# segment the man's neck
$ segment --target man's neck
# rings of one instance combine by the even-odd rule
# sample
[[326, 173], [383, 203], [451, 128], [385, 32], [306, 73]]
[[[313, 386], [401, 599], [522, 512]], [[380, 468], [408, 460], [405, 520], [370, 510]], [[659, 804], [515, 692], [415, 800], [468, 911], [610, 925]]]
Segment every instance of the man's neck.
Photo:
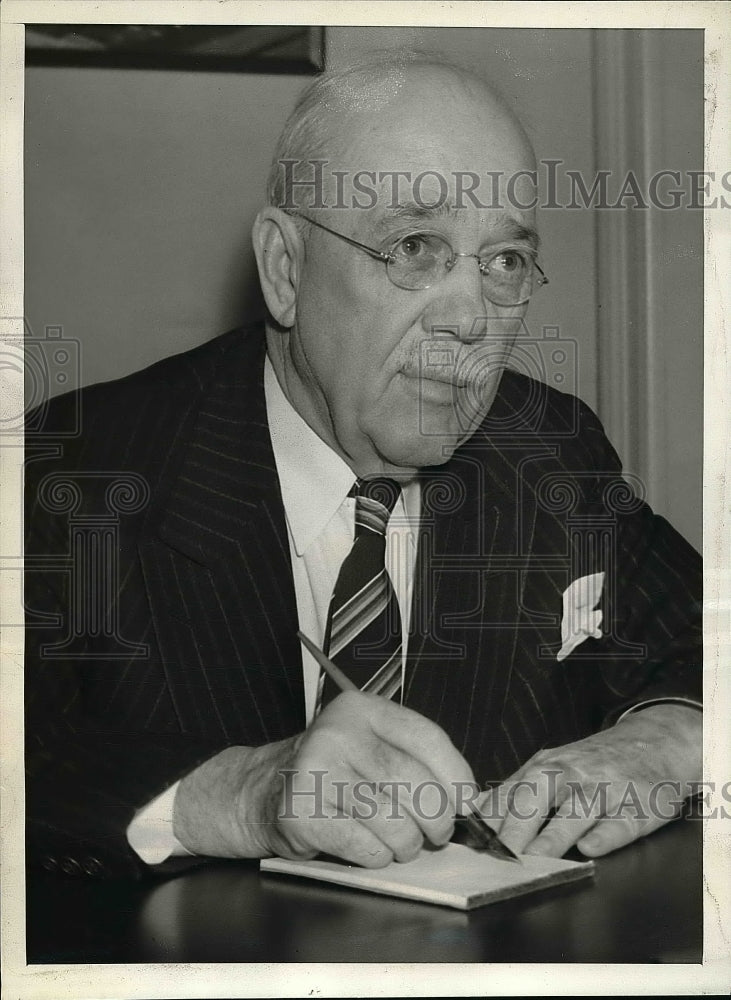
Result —
[[419, 472], [416, 468], [398, 467], [388, 464], [370, 448], [364, 448], [364, 454], [351, 454], [343, 449], [334, 432], [325, 402], [320, 409], [311, 398], [296, 373], [292, 364], [287, 362], [286, 355], [289, 332], [272, 329], [267, 323], [266, 332], [267, 354], [282, 392], [289, 403], [316, 435], [350, 467], [355, 477], [364, 478], [375, 476], [388, 476], [404, 484], [414, 480]]

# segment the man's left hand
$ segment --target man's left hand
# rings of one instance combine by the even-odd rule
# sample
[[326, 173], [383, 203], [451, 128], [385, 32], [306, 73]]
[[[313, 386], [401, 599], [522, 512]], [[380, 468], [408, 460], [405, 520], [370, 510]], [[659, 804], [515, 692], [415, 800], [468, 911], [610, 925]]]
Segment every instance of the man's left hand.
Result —
[[486, 793], [480, 801], [480, 808], [487, 821], [514, 852], [559, 857], [574, 845], [586, 856], [593, 857], [608, 853], [657, 829], [679, 815], [684, 799], [695, 791], [702, 775], [702, 713], [690, 705], [663, 703], [630, 713], [614, 726], [577, 742], [538, 752], [501, 786]]

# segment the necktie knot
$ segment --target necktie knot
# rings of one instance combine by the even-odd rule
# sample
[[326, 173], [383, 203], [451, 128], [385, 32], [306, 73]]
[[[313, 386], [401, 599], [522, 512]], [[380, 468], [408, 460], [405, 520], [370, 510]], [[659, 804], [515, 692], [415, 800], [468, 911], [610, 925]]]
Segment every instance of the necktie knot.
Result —
[[357, 479], [353, 491], [356, 498], [355, 525], [355, 531], [356, 537], [366, 530], [385, 536], [387, 524], [401, 491], [399, 483], [383, 476], [366, 480]]

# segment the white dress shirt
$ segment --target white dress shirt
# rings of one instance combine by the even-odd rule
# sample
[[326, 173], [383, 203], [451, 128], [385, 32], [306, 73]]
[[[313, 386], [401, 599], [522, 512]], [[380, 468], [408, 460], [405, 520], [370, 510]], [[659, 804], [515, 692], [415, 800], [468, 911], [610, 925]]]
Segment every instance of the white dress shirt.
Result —
[[[331, 595], [340, 569], [354, 542], [355, 499], [348, 497], [356, 477], [346, 462], [321, 440], [289, 403], [267, 358], [265, 363], [264, 382], [267, 415], [286, 519], [299, 624], [300, 629], [322, 649]], [[405, 666], [420, 512], [420, 485], [415, 478], [405, 484], [386, 528], [386, 566], [399, 602], [402, 625], [402, 672]], [[187, 853], [172, 834], [172, 820], [178, 782], [138, 812], [127, 830], [128, 842], [147, 864], [158, 864], [170, 857]], [[314, 714], [320, 668], [312, 656], [303, 649], [303, 666], [306, 720], [309, 725]]]

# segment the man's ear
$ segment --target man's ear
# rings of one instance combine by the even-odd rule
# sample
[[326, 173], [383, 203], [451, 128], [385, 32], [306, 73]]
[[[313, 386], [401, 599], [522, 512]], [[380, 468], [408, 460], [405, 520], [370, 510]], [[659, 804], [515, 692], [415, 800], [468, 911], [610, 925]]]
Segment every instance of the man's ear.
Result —
[[291, 328], [295, 322], [298, 278], [302, 249], [301, 238], [292, 218], [280, 209], [268, 205], [257, 214], [252, 231], [252, 238], [262, 289], [267, 306], [272, 316], [282, 327]]

